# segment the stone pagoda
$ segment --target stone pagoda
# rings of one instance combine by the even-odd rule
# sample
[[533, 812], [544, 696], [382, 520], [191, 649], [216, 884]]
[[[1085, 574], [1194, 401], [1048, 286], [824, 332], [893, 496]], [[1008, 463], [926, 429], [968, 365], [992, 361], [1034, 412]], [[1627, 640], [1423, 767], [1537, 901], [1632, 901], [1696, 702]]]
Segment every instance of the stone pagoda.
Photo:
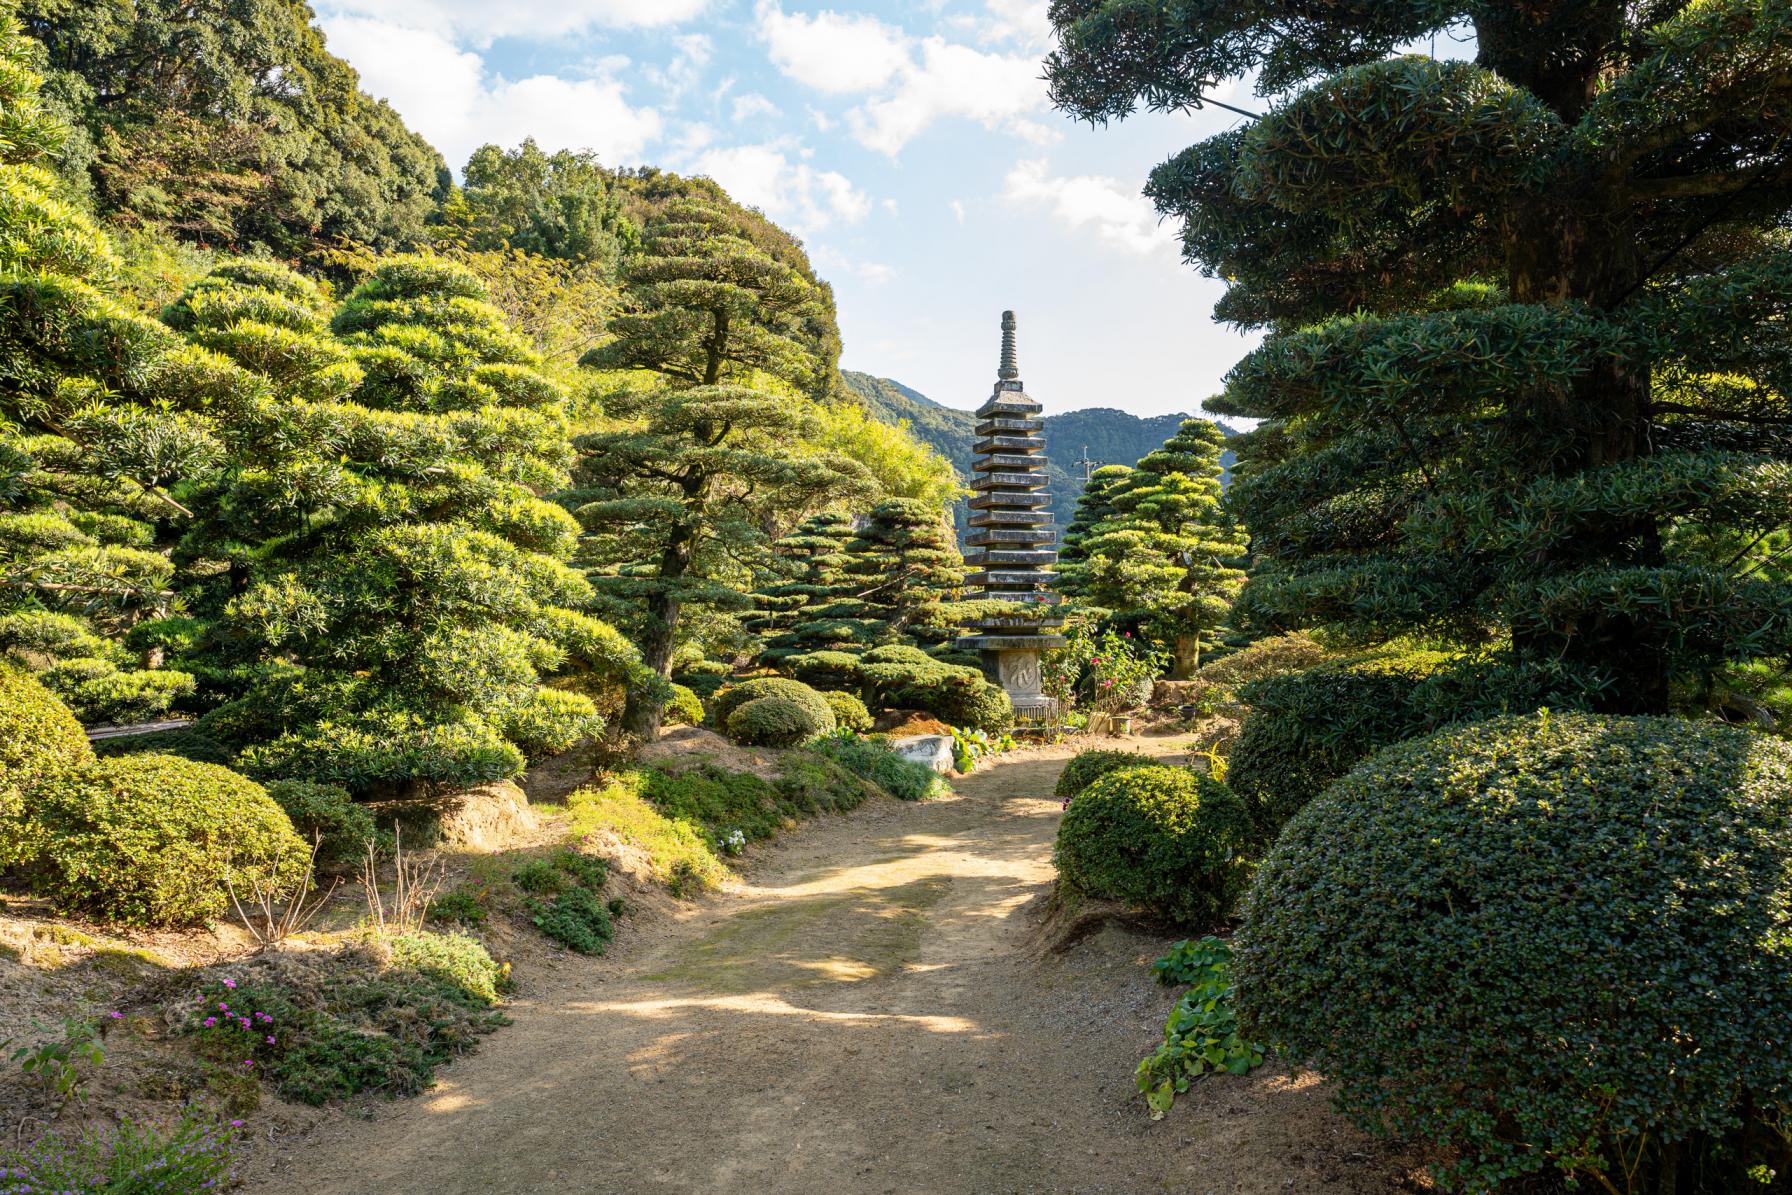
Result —
[[1043, 691], [1041, 654], [1067, 642], [1056, 630], [1063, 625], [1056, 608], [1062, 597], [1053, 591], [1056, 537], [1049, 502], [1040, 404], [1025, 394], [1018, 374], [1015, 313], [1003, 312], [1000, 368], [992, 396], [978, 411], [966, 562], [972, 569], [966, 584], [981, 590], [971, 597], [1013, 603], [1023, 609], [971, 623], [975, 631], [960, 640], [960, 647], [979, 652], [986, 674], [1006, 690], [1021, 720], [1054, 720], [1058, 711]]

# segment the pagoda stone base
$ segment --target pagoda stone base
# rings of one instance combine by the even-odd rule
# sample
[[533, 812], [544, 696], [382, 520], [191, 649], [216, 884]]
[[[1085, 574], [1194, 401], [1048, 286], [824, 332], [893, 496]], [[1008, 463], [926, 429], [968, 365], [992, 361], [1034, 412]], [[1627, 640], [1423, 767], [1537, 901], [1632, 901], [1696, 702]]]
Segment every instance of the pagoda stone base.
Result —
[[984, 672], [992, 682], [999, 684], [1008, 695], [1018, 720], [1035, 722], [1056, 720], [1057, 702], [1044, 693], [1040, 648], [1020, 648], [1004, 650], [986, 650], [980, 653]]

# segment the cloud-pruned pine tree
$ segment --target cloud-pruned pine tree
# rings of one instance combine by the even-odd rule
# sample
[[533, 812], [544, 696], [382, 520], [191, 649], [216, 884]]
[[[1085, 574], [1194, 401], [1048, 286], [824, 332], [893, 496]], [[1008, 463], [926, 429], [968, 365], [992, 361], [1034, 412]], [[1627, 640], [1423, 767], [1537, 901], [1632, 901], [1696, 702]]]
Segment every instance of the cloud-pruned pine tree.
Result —
[[1070, 521], [1065, 528], [1060, 543], [1057, 590], [1068, 597], [1086, 599], [1089, 595], [1084, 568], [1087, 558], [1086, 543], [1097, 527], [1115, 517], [1117, 513], [1111, 499], [1111, 491], [1130, 476], [1133, 467], [1125, 465], [1102, 465], [1090, 474], [1078, 498]]
[[836, 617], [856, 624], [862, 645], [904, 643], [938, 651], [955, 641], [964, 618], [961, 603], [965, 570], [950, 521], [937, 506], [910, 499], [893, 499], [874, 506], [856, 535], [844, 546], [848, 560], [844, 570], [853, 592], [830, 608]]
[[824, 512], [806, 519], [794, 532], [780, 538], [773, 547], [773, 557], [767, 564], [772, 576], [755, 590], [753, 599], [758, 612], [744, 623], [745, 628], [763, 639], [762, 658], [772, 663], [789, 655], [834, 646], [841, 640], [824, 625], [829, 621], [818, 613], [851, 592], [852, 584], [843, 571], [850, 560], [843, 548], [854, 537], [852, 517], [836, 512]]
[[[633, 372], [634, 379], [605, 403], [612, 427], [579, 437], [578, 487], [566, 497], [588, 532], [582, 552], [593, 583], [634, 638], [653, 673], [668, 676], [686, 607], [739, 611], [750, 607], [751, 560], [768, 542], [767, 528], [871, 486], [865, 469], [841, 455], [801, 448], [817, 431], [804, 393], [833, 362], [817, 362], [812, 329], [828, 315], [826, 293], [754, 243], [742, 221], [718, 202], [680, 199], [670, 202], [645, 228], [642, 251], [623, 268], [627, 311], [612, 322], [613, 341], [586, 355], [586, 365]], [[658, 733], [660, 702], [632, 696], [624, 716], [625, 730], [644, 739]]]
[[1173, 646], [1177, 676], [1187, 676], [1197, 667], [1201, 654], [1217, 645], [1216, 632], [1225, 622], [1245, 574], [1235, 564], [1247, 550], [1241, 532], [1221, 508], [1220, 456], [1228, 444], [1222, 432], [1210, 421], [1190, 418], [1158, 449], [1141, 458], [1134, 468], [1103, 486], [1094, 503], [1112, 510], [1079, 538], [1075, 588], [1092, 604], [1123, 613], [1144, 632]]
[[[1236, 506], [1251, 530], [1257, 570], [1239, 602], [1242, 616], [1257, 628], [1326, 624], [1373, 637], [1422, 632], [1486, 644], [1515, 701], [1575, 699], [1614, 713], [1665, 710], [1672, 680], [1792, 651], [1792, 589], [1763, 570], [1761, 547], [1792, 518], [1791, 247], [1783, 230], [1792, 199], [1792, 9], [1756, 0], [1624, 4], [1570, 0], [1525, 5], [1422, 2], [1205, 6], [1162, 0], [1058, 0], [1051, 9], [1060, 44], [1047, 66], [1055, 102], [1091, 121], [1194, 106], [1223, 80], [1254, 74], [1261, 95], [1300, 89], [1258, 121], [1199, 143], [1156, 169], [1147, 189], [1161, 211], [1180, 220], [1187, 258], [1230, 286], [1218, 314], [1271, 333], [1231, 374], [1223, 410], [1266, 421], [1241, 447]], [[1475, 34], [1476, 61], [1441, 61], [1391, 50], [1464, 26]], [[1726, 551], [1688, 551], [1688, 529], [1717, 529]]]
[[0, 7], [0, 654], [26, 663], [87, 722], [138, 720], [162, 713], [193, 690], [194, 678], [179, 670], [141, 667], [160, 660], [126, 642], [136, 629], [176, 612], [175, 568], [167, 550], [193, 513], [177, 496], [182, 486], [216, 469], [223, 455], [215, 418], [234, 401], [234, 369], [106, 294], [121, 265], [109, 238], [60, 193], [58, 180], [46, 168], [65, 134], [41, 99], [39, 78], [30, 68], [29, 45], [8, 9]]
[[[275, 395], [244, 421], [231, 469], [208, 494], [212, 525], [229, 530], [232, 576], [205, 594], [215, 622], [199, 649], [231, 699], [206, 716], [204, 729], [239, 748], [243, 766], [256, 775], [303, 777], [369, 791], [420, 782], [478, 783], [516, 774], [526, 758], [565, 749], [603, 724], [590, 692], [629, 682], [639, 658], [612, 628], [584, 612], [592, 589], [569, 563], [580, 532], [575, 520], [537, 492], [564, 486], [569, 452], [561, 389], [538, 371], [533, 353], [487, 302], [477, 279], [461, 268], [429, 257], [386, 258], [331, 317], [314, 286], [278, 267], [256, 262], [225, 265], [171, 305], [167, 319], [266, 378]], [[194, 556], [219, 555], [220, 543], [193, 544]]]

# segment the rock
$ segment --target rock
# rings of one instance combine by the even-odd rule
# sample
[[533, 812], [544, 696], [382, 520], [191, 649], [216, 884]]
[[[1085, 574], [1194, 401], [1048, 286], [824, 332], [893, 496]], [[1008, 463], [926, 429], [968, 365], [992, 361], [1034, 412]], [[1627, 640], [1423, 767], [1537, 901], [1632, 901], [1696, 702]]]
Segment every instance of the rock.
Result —
[[417, 846], [457, 847], [487, 852], [503, 849], [538, 830], [538, 821], [523, 791], [513, 783], [505, 781], [445, 794], [370, 803], [369, 808], [381, 828], [388, 828], [397, 820], [406, 841]]
[[890, 739], [889, 746], [893, 751], [904, 758], [920, 763], [941, 774], [948, 774], [954, 770], [953, 738], [946, 735], [918, 735]]

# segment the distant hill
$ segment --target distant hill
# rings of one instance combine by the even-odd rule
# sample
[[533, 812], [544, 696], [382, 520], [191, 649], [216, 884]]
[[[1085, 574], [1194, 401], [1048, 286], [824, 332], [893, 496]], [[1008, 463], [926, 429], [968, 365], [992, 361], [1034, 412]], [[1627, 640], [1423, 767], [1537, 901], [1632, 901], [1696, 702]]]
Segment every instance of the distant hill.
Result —
[[[1142, 418], [1114, 408], [1087, 408], [1044, 417], [1052, 505], [1060, 524], [1067, 523], [1083, 485], [1083, 471], [1073, 463], [1086, 453], [1097, 464], [1132, 464], [1169, 438], [1187, 415], [1175, 414]], [[894, 424], [906, 420], [914, 435], [944, 455], [966, 480], [971, 472], [974, 414], [945, 406], [898, 382], [855, 371], [841, 371], [848, 386], [874, 418]], [[959, 526], [964, 526], [965, 511], [961, 503], [958, 513]], [[1221, 460], [1229, 468], [1233, 459], [1229, 451]], [[1228, 435], [1236, 433], [1221, 423]]]

